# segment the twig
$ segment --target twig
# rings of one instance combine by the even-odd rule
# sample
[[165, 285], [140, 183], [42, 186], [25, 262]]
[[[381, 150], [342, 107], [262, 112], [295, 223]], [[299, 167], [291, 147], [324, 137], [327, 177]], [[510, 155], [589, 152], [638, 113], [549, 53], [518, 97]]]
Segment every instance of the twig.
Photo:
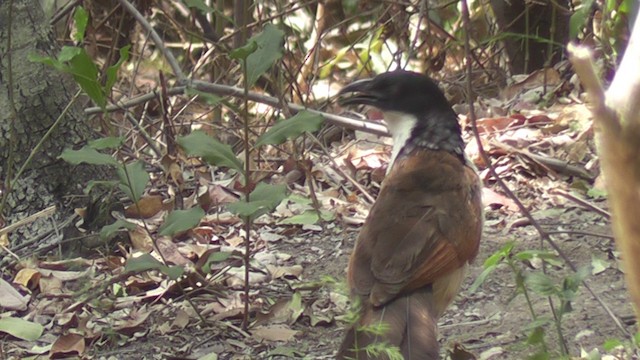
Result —
[[118, 0], [121, 5], [129, 12], [130, 12], [145, 30], [149, 32], [150, 36], [172, 69], [174, 74], [178, 79], [180, 81], [184, 81], [186, 78], [179, 64], [171, 52], [167, 50], [162, 39], [160, 37], [155, 30], [142, 14], [127, 0]]
[[65, 16], [71, 12], [81, 1], [82, 0], [73, 0], [68, 3], [56, 12], [52, 17], [49, 22], [49, 26], [53, 26]]
[[614, 237], [611, 235], [602, 234], [589, 232], [585, 231], [569, 230], [565, 230], [561, 231], [547, 231], [548, 234], [570, 234], [586, 236], [598, 237], [611, 240], [614, 240]]
[[570, 176], [577, 176], [586, 180], [592, 181], [594, 180], [594, 176], [587, 172], [584, 168], [572, 165], [566, 161], [532, 153], [525, 149], [520, 149], [498, 142], [492, 142], [493, 145], [506, 151], [514, 153], [521, 154], [530, 158], [534, 161], [539, 163], [555, 171], [566, 174]]
[[47, 208], [16, 222], [5, 227], [0, 229], [0, 236], [13, 231], [19, 228], [35, 221], [40, 218], [48, 217], [54, 214], [56, 210], [56, 206], [51, 206]]
[[364, 189], [364, 187], [349, 175], [339, 166], [326, 148], [315, 136], [310, 136], [313, 140], [321, 149], [324, 153], [330, 160], [333, 164], [335, 170], [345, 179], [352, 183], [355, 188], [362, 194], [367, 198], [370, 203], [375, 203], [375, 198]]
[[587, 208], [588, 209], [593, 211], [608, 219], [611, 219], [611, 214], [607, 211], [590, 203], [585, 200], [578, 197], [563, 190], [559, 189], [554, 189], [550, 190], [551, 195], [552, 194], [560, 195], [574, 202]]
[[[383, 124], [349, 118], [315, 110], [306, 108], [298, 104], [286, 102], [282, 102], [277, 98], [251, 91], [247, 94], [249, 100], [281, 109], [285, 107], [294, 114], [304, 110], [320, 115], [328, 122], [336, 125], [377, 135], [385, 136], [389, 136], [388, 130]], [[197, 90], [218, 95], [242, 98], [245, 90], [232, 86], [210, 83], [203, 81], [193, 80], [190, 85]], [[114, 105], [108, 105], [104, 111], [111, 112], [138, 105], [159, 97], [159, 93], [155, 91], [124, 101]], [[186, 86], [177, 86], [166, 90], [166, 95], [174, 95], [183, 94], [188, 87]], [[90, 115], [103, 113], [102, 109], [98, 107], [85, 108], [85, 114]]]

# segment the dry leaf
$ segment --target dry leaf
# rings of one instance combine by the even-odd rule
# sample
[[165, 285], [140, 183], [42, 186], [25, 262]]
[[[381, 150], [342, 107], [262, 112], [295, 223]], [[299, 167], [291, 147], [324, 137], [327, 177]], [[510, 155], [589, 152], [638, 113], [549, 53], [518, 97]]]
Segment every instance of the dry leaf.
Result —
[[273, 279], [277, 279], [285, 277], [290, 277], [299, 278], [303, 271], [303, 267], [301, 265], [285, 266], [280, 266], [266, 265], [266, 267]]
[[50, 351], [50, 357], [54, 359], [57, 358], [65, 358], [71, 356], [80, 356], [84, 354], [85, 350], [85, 341], [83, 336], [76, 334], [70, 333], [65, 335], [60, 336], [53, 344]]
[[36, 269], [28, 268], [22, 268], [16, 275], [13, 281], [15, 283], [23, 286], [32, 290], [38, 287], [39, 281], [41, 276], [40, 272]]
[[134, 249], [143, 252], [151, 252], [153, 249], [153, 239], [149, 235], [148, 231], [144, 227], [140, 226], [135, 226], [137, 227], [129, 231], [129, 236]]
[[161, 195], [150, 195], [142, 197], [136, 204], [129, 205], [125, 210], [125, 215], [127, 218], [142, 219], [147, 219], [152, 217], [160, 212], [163, 208], [163, 199]]
[[22, 311], [27, 309], [27, 305], [30, 299], [30, 295], [23, 295], [18, 292], [13, 286], [1, 278], [0, 279], [0, 308], [4, 308], [6, 310], [17, 310]]
[[287, 341], [292, 340], [297, 333], [296, 331], [284, 326], [274, 326], [270, 327], [258, 327], [252, 330], [251, 332], [254, 337], [259, 340], [276, 341]]

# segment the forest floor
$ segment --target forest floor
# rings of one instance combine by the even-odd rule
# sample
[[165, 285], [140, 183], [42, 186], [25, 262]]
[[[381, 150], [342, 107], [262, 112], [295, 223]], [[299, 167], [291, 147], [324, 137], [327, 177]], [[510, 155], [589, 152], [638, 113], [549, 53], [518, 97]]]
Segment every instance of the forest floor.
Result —
[[[248, 331], [242, 330], [243, 292], [242, 241], [244, 232], [240, 220], [211, 210], [196, 228], [173, 238], [153, 237], [167, 212], [160, 211], [138, 229], [129, 231], [130, 242], [118, 243], [65, 260], [47, 259], [23, 263], [14, 281], [33, 291], [32, 296], [23, 296], [23, 319], [48, 325], [37, 341], [4, 337], [0, 341], [0, 354], [13, 359], [48, 354], [58, 358], [73, 356], [100, 359], [332, 359], [343, 335], [345, 324], [341, 317], [349, 308], [343, 285], [348, 258], [371, 203], [363, 192], [375, 198], [390, 151], [380, 138], [352, 132], [321, 150], [310, 151], [316, 198], [330, 220], [322, 222], [309, 217], [311, 192], [304, 181], [291, 184], [294, 196], [254, 224], [250, 299], [252, 319]], [[479, 255], [471, 267], [461, 292], [438, 324], [443, 359], [523, 359], [546, 353], [536, 358], [561, 358], [563, 342], [571, 358], [585, 358], [598, 352], [612, 359], [631, 359], [629, 340], [636, 326], [611, 232], [600, 178], [594, 180], [598, 168], [586, 105], [575, 103], [547, 107], [543, 112], [521, 100], [518, 116], [505, 116], [480, 109], [479, 124], [484, 148], [488, 151], [496, 171], [561, 251], [553, 251], [491, 176], [479, 156], [466, 119], [462, 119], [469, 158], [477, 165], [484, 183], [485, 225]], [[137, 252], [149, 252], [160, 247], [167, 262], [189, 269], [178, 285], [158, 272], [140, 268], [131, 276], [123, 265]], [[485, 261], [512, 244], [513, 249], [473, 292], [468, 289], [483, 272]], [[213, 203], [223, 203], [228, 192], [211, 180], [208, 193]], [[232, 254], [204, 266], [201, 259], [220, 252]], [[584, 275], [588, 289], [576, 279], [572, 266]], [[185, 200], [184, 208], [199, 204], [194, 195]], [[158, 193], [166, 192], [159, 176]], [[553, 323], [552, 307], [560, 325]], [[354, 180], [348, 182], [343, 173], [349, 173]], [[0, 291], [0, 300], [9, 295]]]
[[[279, 328], [294, 330], [288, 341], [273, 341], [245, 336], [227, 325], [211, 324], [206, 327], [192, 319], [192, 323], [180, 330], [162, 335], [150, 330], [143, 335], [116, 347], [95, 348], [95, 358], [132, 359], [136, 358], [195, 359], [204, 354], [217, 353], [219, 359], [283, 359], [287, 358], [330, 359], [340, 344], [344, 325], [334, 318], [346, 309], [344, 296], [330, 286], [310, 286], [310, 290], [300, 290], [329, 276], [339, 280], [344, 278], [349, 255], [359, 228], [336, 223], [314, 231], [302, 231], [290, 239], [283, 239], [270, 246], [270, 252], [292, 255], [283, 265], [300, 265], [305, 269], [296, 281], [280, 279], [260, 288], [260, 292], [277, 303], [289, 305], [294, 293], [302, 294], [302, 305], [271, 308], [266, 324], [275, 323], [280, 325], [264, 326], [276, 336]], [[514, 270], [505, 264], [498, 266], [475, 292], [466, 291], [476, 277], [483, 272], [483, 261], [510, 242], [514, 243], [514, 253], [542, 248], [538, 233], [516, 213], [487, 209], [487, 220], [478, 257], [470, 270], [462, 292], [438, 324], [442, 358], [465, 359], [461, 352], [451, 355], [454, 348], [463, 349], [481, 359], [526, 359], [543, 349], [541, 344], [527, 345], [527, 339], [533, 330], [532, 319], [525, 297], [516, 291], [516, 276]], [[569, 234], [573, 231], [597, 234], [610, 234], [608, 222], [600, 216], [570, 202], [555, 207], [540, 196], [528, 205], [541, 210], [534, 213], [546, 230], [570, 233], [554, 237], [554, 241], [577, 267], [592, 266], [592, 271], [585, 282], [620, 319], [633, 319], [633, 311], [626, 292], [622, 271], [618, 268], [613, 240], [596, 236]], [[584, 286], [580, 286], [572, 305], [573, 310], [563, 316], [561, 330], [570, 354], [575, 358], [597, 349], [602, 353], [617, 354], [614, 358], [632, 358], [627, 354], [602, 350], [606, 340], [617, 339], [623, 342], [627, 335], [618, 328], [608, 314]], [[172, 304], [148, 319], [147, 329], [158, 329], [177, 318], [178, 304]], [[539, 318], [551, 318], [549, 298], [533, 293], [530, 301]], [[560, 350], [557, 333], [548, 323], [544, 328], [550, 358], [558, 358]], [[548, 268], [546, 273], [561, 287], [564, 278], [573, 272], [559, 261], [560, 265]], [[524, 265], [517, 262], [516, 267], [524, 272], [541, 271], [540, 262], [533, 261]], [[624, 325], [627, 331], [634, 332], [634, 326], [633, 322]], [[238, 319], [222, 321], [239, 325]], [[558, 298], [553, 298], [554, 307], [559, 307]], [[299, 310], [298, 316], [290, 314]]]
[[[543, 242], [535, 229], [520, 213], [495, 182], [489, 181], [486, 171], [481, 173], [485, 180], [485, 226], [479, 255], [470, 270], [460, 295], [439, 322], [439, 334], [443, 359], [471, 359], [471, 353], [478, 359], [525, 359], [546, 351], [548, 358], [560, 358], [561, 347], [556, 326], [552, 321], [551, 303], [556, 311], [561, 307], [558, 296], [547, 297], [527, 286], [529, 299], [537, 320], [533, 319], [527, 299], [517, 285], [518, 279], [545, 272], [555, 289], [566, 290], [571, 310], [562, 315], [560, 330], [570, 356], [577, 358], [596, 353], [605, 354], [613, 359], [625, 359], [633, 357], [620, 348], [612, 350], [606, 343], [628, 344], [628, 333], [634, 333], [633, 314], [606, 214], [606, 201], [597, 194], [590, 198], [583, 192], [575, 189], [580, 180], [550, 171], [546, 173], [523, 161], [519, 153], [507, 162], [501, 157], [497, 162], [502, 164], [506, 182], [566, 257], [579, 269], [586, 269], [586, 283], [599, 301], [581, 284], [574, 295], [567, 289], [575, 273], [548, 244]], [[364, 205], [354, 216], [312, 225], [289, 227], [266, 227], [265, 233], [281, 233], [281, 236], [267, 236], [262, 252], [273, 255], [285, 275], [268, 277], [254, 286], [257, 303], [261, 304], [254, 317], [255, 322], [249, 334], [239, 330], [239, 310], [221, 311], [212, 317], [220, 321], [203, 327], [191, 313], [188, 324], [178, 331], [170, 331], [162, 336], [149, 329], [144, 336], [129, 341], [113, 350], [95, 347], [97, 358], [108, 358], [109, 353], [124, 359], [126, 353], [149, 358], [194, 358], [215, 353], [221, 359], [272, 359], [285, 358], [330, 359], [338, 347], [344, 331], [344, 322], [339, 318], [347, 309], [347, 299], [339, 286], [327, 280], [343, 281], [349, 255], [367, 209]], [[475, 292], [467, 291], [483, 270], [484, 261], [510, 243], [514, 244], [510, 264], [503, 260]], [[187, 307], [183, 302], [173, 303], [147, 320], [151, 325], [147, 329], [161, 328], [165, 322], [173, 323]], [[364, 139], [353, 145], [342, 143], [340, 150], [354, 145], [358, 150], [351, 159], [372, 154], [371, 149], [382, 150], [380, 143], [368, 147]], [[620, 321], [625, 331], [619, 328], [600, 302], [604, 303]], [[199, 309], [207, 308], [206, 298], [196, 297], [192, 299]], [[532, 334], [538, 326], [544, 334], [542, 343]], [[538, 251], [548, 255], [523, 258], [517, 254], [534, 254]], [[344, 213], [344, 209], [335, 203], [335, 213]], [[584, 197], [584, 205], [575, 201]], [[382, 163], [387, 152], [381, 151]], [[369, 189], [377, 192], [375, 183]]]

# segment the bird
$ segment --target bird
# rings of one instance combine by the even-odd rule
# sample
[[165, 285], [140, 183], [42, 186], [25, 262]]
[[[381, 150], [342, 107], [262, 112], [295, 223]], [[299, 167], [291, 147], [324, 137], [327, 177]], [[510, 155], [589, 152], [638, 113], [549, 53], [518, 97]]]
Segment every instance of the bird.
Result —
[[358, 319], [348, 330], [336, 355], [336, 359], [393, 359], [399, 353], [407, 360], [431, 360], [439, 358], [439, 345], [437, 337], [437, 322], [459, 291], [468, 266], [478, 254], [483, 224], [483, 209], [481, 201], [482, 183], [473, 164], [466, 157], [458, 117], [435, 81], [423, 74], [402, 70], [395, 70], [350, 83], [338, 92], [338, 102], [341, 106], [368, 105], [380, 110], [393, 141], [391, 159], [378, 196], [358, 236], [348, 264], [347, 279], [353, 301], [359, 305]]

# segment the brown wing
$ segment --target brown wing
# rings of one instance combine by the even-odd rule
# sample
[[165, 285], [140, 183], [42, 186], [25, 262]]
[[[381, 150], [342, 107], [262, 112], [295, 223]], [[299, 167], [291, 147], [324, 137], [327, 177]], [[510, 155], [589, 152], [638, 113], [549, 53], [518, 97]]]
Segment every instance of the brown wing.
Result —
[[349, 281], [352, 288], [358, 294], [368, 296], [373, 305], [378, 306], [386, 303], [400, 293], [429, 285], [436, 279], [461, 267], [477, 255], [482, 223], [482, 207], [480, 197], [480, 187], [477, 174], [453, 155], [447, 152], [419, 149], [397, 160], [393, 170], [385, 180], [379, 196], [358, 238], [349, 269]]

